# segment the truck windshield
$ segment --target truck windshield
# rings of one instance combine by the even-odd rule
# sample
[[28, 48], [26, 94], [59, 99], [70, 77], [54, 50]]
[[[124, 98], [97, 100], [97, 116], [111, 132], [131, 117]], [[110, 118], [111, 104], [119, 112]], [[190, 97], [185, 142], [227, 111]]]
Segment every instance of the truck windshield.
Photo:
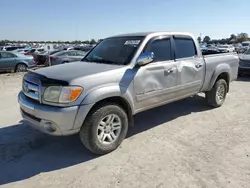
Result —
[[105, 39], [101, 42], [86, 56], [81, 60], [87, 62], [92, 62], [108, 64], [126, 65], [129, 64], [136, 51], [144, 38], [145, 37], [139, 36], [134, 36], [132, 37], [117, 37], [109, 38]]

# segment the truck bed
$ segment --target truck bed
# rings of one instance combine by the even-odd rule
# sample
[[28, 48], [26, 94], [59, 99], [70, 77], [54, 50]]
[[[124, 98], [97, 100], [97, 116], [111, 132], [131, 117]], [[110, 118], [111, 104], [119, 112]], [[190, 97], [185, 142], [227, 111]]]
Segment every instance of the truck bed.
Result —
[[206, 69], [206, 73], [204, 79], [204, 84], [202, 90], [203, 91], [207, 91], [211, 89], [211, 88], [208, 87], [212, 84], [209, 83], [212, 79], [214, 72], [214, 70], [221, 71], [221, 70], [226, 71], [228, 71], [229, 75], [230, 75], [229, 80], [229, 82], [237, 79], [238, 74], [239, 58], [237, 54], [238, 53], [218, 53], [220, 54], [205, 55], [203, 56], [204, 58]]

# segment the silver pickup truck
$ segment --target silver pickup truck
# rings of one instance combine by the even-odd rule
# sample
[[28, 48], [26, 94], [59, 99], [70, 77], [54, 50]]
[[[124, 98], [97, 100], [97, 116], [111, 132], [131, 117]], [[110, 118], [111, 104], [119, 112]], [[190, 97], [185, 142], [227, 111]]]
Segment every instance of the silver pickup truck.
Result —
[[133, 126], [133, 115], [143, 111], [194, 95], [200, 92], [204, 92], [209, 105], [217, 107], [222, 105], [229, 90], [229, 83], [237, 78], [239, 60], [237, 54], [229, 53], [203, 56], [197, 42], [191, 34], [174, 32], [151, 32], [147, 33], [141, 33], [127, 34], [110, 37], [105, 39], [94, 48], [79, 62], [59, 65], [28, 72], [24, 77], [22, 90], [19, 94], [18, 99], [23, 118], [28, 121], [31, 126], [45, 133], [52, 135], [69, 135], [78, 133], [83, 144], [92, 152], [98, 154], [109, 153], [118, 147], [126, 136], [129, 126]]

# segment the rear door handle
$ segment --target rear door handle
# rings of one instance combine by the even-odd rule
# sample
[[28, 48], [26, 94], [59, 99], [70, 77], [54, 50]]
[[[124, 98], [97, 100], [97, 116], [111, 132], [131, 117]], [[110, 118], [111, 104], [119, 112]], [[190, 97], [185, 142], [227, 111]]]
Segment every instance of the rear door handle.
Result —
[[201, 65], [203, 64], [199, 63], [194, 66], [197, 68], [201, 68], [203, 66]]

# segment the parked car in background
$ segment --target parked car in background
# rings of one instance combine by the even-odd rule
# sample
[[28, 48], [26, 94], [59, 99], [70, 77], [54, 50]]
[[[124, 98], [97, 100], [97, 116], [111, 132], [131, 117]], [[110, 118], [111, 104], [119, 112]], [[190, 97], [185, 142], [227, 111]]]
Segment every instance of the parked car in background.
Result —
[[191, 34], [179, 32], [150, 32], [119, 35], [105, 39], [101, 42], [79, 62], [43, 68], [27, 73], [23, 79], [23, 90], [19, 93], [18, 98], [23, 118], [30, 122], [29, 125], [47, 134], [58, 136], [64, 136], [78, 133], [83, 144], [92, 152], [96, 154], [106, 154], [116, 149], [126, 137], [129, 126], [133, 126], [133, 115], [172, 102], [189, 97], [201, 92], [205, 93], [208, 104], [213, 107], [220, 107], [224, 102], [230, 87], [230, 82], [237, 79], [239, 60], [238, 55], [231, 53], [223, 53], [214, 55], [202, 56], [199, 45], [196, 40]]
[[220, 45], [218, 48], [219, 51], [222, 52], [234, 52], [235, 50], [235, 49], [233, 45]]
[[24, 53], [24, 55], [29, 56], [34, 56], [34, 55], [44, 51], [44, 49], [43, 48], [39, 49], [33, 48], [28, 51]]
[[45, 51], [35, 54], [33, 54], [34, 59], [37, 65], [45, 65], [46, 60], [48, 59], [49, 55], [52, 55], [58, 52], [63, 51], [61, 50], [55, 50], [51, 51]]
[[202, 54], [205, 55], [215, 54], [222, 53], [217, 47], [211, 47], [207, 48], [207, 49], [202, 51]]
[[4, 51], [0, 51], [0, 72], [4, 72], [8, 71], [15, 72], [23, 72], [27, 70], [29, 68], [35, 67], [36, 65], [33, 59], [33, 57], [24, 56], [24, 55], [16, 53]]
[[52, 65], [50, 66], [57, 65], [67, 63], [73, 62], [75, 61], [79, 61], [84, 58], [84, 57], [86, 54], [87, 53], [82, 51], [76, 50], [72, 50], [68, 51], [62, 51], [55, 53], [49, 57], [50, 59], [50, 65], [49, 63], [49, 59], [47, 59], [45, 65], [47, 66]]
[[4, 46], [2, 50], [5, 51], [11, 51], [19, 49], [17, 46]]
[[14, 50], [10, 52], [16, 53], [23, 54], [23, 55], [29, 51], [29, 49], [16, 49], [18, 50]]
[[200, 44], [200, 49], [202, 52], [207, 50], [207, 49], [206, 45], [202, 44]]
[[242, 43], [242, 47], [244, 50], [248, 50], [250, 47], [250, 41], [245, 41], [243, 42]]
[[242, 48], [242, 44], [240, 43], [236, 43], [232, 45], [235, 47], [235, 52], [240, 53]]
[[86, 52], [90, 51], [93, 47], [94, 46], [77, 46], [79, 47], [74, 47], [70, 50], [78, 50]]
[[245, 54], [241, 54], [237, 55], [239, 56], [240, 63], [239, 61], [239, 69], [238, 74], [241, 75], [245, 73], [250, 73], [250, 48], [243, 53]]

